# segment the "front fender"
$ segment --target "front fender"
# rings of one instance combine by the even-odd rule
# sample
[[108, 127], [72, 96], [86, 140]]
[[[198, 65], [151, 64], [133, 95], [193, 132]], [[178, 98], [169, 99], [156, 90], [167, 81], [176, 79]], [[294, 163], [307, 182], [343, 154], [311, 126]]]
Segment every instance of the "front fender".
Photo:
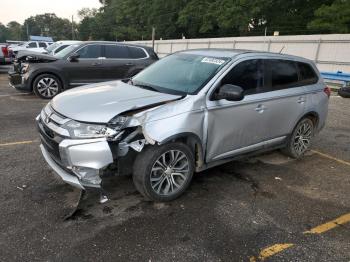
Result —
[[57, 68], [46, 67], [45, 68], [41, 68], [35, 69], [34, 70], [30, 72], [29, 81], [30, 79], [31, 87], [33, 82], [36, 77], [42, 74], [52, 74], [59, 78], [59, 79], [61, 82], [64, 90], [67, 86], [67, 83], [64, 78], [63, 75], [62, 71], [55, 69]]
[[184, 113], [170, 117], [166, 118], [145, 123], [142, 126], [143, 132], [145, 136], [160, 144], [164, 143], [173, 137], [175, 137], [181, 134], [185, 134], [187, 133], [192, 134], [199, 138], [202, 144], [204, 140], [203, 128], [204, 120], [204, 113], [201, 111], [196, 111], [194, 112]]

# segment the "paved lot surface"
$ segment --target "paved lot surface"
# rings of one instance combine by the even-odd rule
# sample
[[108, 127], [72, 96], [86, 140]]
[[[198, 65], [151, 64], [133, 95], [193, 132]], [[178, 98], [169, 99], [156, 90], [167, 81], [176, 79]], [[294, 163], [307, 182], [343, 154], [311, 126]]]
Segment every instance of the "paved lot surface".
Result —
[[[78, 199], [80, 192], [56, 179], [45, 163], [39, 151], [38, 135], [35, 130], [34, 119], [46, 102], [31, 95], [22, 94], [8, 87], [7, 75], [0, 73], [0, 261], [258, 261], [265, 258], [269, 261], [350, 261], [350, 214], [350, 152], [350, 100], [335, 97], [331, 98], [329, 119], [326, 128], [315, 140], [312, 151], [300, 161], [290, 160], [277, 152], [239, 162], [234, 162], [196, 175], [190, 188], [184, 196], [174, 202], [163, 204], [146, 202], [137, 192], [133, 186], [131, 178], [111, 178], [109, 188], [112, 200], [102, 205], [97, 203], [96, 195], [89, 195], [75, 216], [68, 220], [63, 219], [70, 209], [69, 205]], [[315, 233], [303, 233], [310, 230]], [[335, 219], [332, 223], [324, 224]]]

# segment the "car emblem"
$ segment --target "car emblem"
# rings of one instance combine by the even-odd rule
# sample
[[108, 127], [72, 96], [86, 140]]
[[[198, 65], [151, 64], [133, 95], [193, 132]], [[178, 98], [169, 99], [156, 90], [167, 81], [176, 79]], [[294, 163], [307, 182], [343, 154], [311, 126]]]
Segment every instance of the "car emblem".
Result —
[[50, 121], [50, 118], [52, 114], [51, 114], [47, 116], [45, 120], [45, 122], [47, 125]]

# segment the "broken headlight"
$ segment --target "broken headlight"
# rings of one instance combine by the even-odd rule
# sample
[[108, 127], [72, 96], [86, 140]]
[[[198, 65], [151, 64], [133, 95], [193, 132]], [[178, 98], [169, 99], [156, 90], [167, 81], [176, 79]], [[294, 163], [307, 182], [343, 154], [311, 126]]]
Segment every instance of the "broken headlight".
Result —
[[25, 64], [27, 63], [23, 64], [22, 65], [20, 71], [21, 74], [23, 74], [27, 73], [29, 68], [29, 64]]
[[110, 125], [114, 127], [117, 130], [121, 130], [125, 127], [127, 122], [129, 118], [124, 116], [116, 116], [118, 117], [114, 117], [110, 122]]
[[115, 130], [108, 128], [104, 125], [98, 124], [92, 124], [82, 123], [72, 120], [65, 124], [64, 128], [68, 130], [69, 133], [72, 138], [96, 138], [107, 137], [113, 135], [117, 133]]

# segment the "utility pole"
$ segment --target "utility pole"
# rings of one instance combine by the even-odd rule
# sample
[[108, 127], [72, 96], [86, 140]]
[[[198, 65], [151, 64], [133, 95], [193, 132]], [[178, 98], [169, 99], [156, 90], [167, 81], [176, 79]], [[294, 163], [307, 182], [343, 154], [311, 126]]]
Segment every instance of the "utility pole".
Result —
[[152, 47], [154, 50], [155, 42], [155, 27], [152, 27]]
[[29, 42], [29, 25], [27, 21], [26, 25], [26, 29], [27, 39]]
[[74, 40], [74, 18], [72, 14], [72, 29], [71, 27], [72, 33], [72, 40]]

